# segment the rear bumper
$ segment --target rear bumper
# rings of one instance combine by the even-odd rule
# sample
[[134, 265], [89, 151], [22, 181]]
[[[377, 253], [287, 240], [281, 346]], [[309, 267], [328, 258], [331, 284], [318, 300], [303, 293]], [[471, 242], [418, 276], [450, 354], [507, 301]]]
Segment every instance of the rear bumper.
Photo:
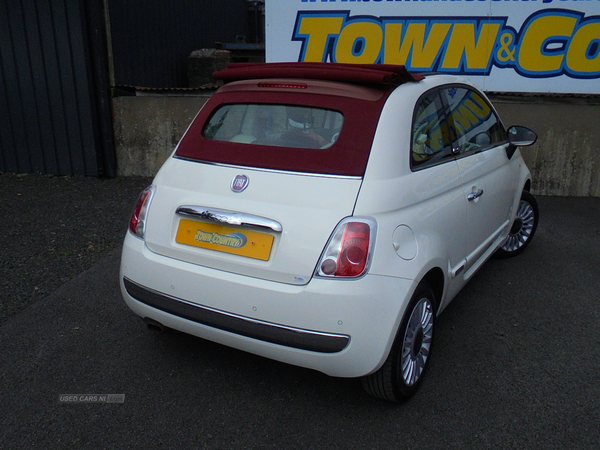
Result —
[[348, 345], [350, 337], [346, 335], [338, 335], [294, 328], [244, 317], [200, 305], [160, 293], [141, 286], [124, 277], [123, 284], [128, 294], [136, 300], [147, 305], [165, 312], [197, 323], [251, 338], [289, 347], [325, 353], [333, 353], [341, 351]]
[[405, 308], [415, 287], [414, 281], [398, 278], [370, 275], [357, 280], [312, 279], [308, 284], [300, 286], [262, 280], [199, 266], [152, 253], [142, 241], [128, 234], [124, 243], [121, 265], [121, 290], [127, 304], [138, 316], [155, 320], [168, 327], [245, 351], [287, 363], [317, 370], [332, 376], [357, 377], [371, 373], [379, 368], [387, 357]]

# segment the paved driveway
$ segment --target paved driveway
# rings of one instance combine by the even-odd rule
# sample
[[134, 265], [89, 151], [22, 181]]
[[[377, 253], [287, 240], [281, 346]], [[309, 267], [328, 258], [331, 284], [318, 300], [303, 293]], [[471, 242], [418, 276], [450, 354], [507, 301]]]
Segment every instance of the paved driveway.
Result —
[[[539, 198], [542, 217], [535, 240], [524, 254], [514, 260], [491, 260], [439, 318], [436, 345], [427, 377], [418, 395], [406, 404], [390, 404], [367, 396], [357, 380], [336, 379], [308, 370], [292, 367], [180, 334], [151, 332], [124, 305], [118, 287], [118, 250], [41, 300], [3, 322], [0, 327], [0, 448], [95, 448], [318, 449], [482, 449], [487, 448], [600, 449], [600, 325], [598, 305], [600, 298], [600, 199]], [[125, 394], [109, 402], [75, 403], [60, 401], [62, 394]]]

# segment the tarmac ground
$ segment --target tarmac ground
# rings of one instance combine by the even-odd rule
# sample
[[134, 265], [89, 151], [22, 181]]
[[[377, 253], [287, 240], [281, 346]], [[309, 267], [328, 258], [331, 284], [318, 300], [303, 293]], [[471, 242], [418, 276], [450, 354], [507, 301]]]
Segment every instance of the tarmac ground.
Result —
[[539, 198], [541, 217], [536, 237], [526, 251], [516, 259], [490, 259], [438, 319], [435, 347], [427, 376], [416, 396], [404, 404], [391, 404], [366, 395], [358, 380], [336, 378], [261, 358], [177, 332], [153, 333], [129, 310], [122, 299], [118, 281], [120, 246], [137, 193], [149, 183], [149, 179], [101, 179], [0, 175], [1, 275], [0, 370], [0, 449], [44, 448], [359, 449], [600, 449], [600, 276], [600, 198]]
[[130, 215], [140, 192], [151, 183], [151, 178], [132, 177], [128, 178], [101, 179], [94, 177], [60, 177], [35, 174], [16, 174], [0, 173], [0, 266], [0, 321], [50, 294], [63, 284], [102, 259], [108, 251], [121, 246]]

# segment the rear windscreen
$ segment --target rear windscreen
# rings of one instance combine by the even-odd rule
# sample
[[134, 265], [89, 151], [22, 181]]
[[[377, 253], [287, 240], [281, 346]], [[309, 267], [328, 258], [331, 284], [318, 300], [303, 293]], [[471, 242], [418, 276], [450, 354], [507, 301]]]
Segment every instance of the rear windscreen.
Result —
[[[267, 89], [248, 83], [227, 85], [212, 96], [200, 112], [182, 139], [175, 153], [175, 157], [200, 162], [317, 174], [360, 176], [364, 174], [380, 112], [388, 92], [330, 83], [319, 88], [310, 86], [306, 89]], [[340, 95], [330, 95], [329, 90], [336, 94], [335, 86], [345, 88]], [[318, 89], [325, 90], [328, 94], [315, 93]], [[367, 95], [351, 95], [356, 92]]]
[[311, 107], [275, 104], [226, 104], [220, 106], [213, 114], [203, 129], [203, 137], [207, 139], [248, 144], [313, 149], [323, 149], [328, 148], [336, 142], [340, 134], [344, 120], [343, 116], [340, 112], [327, 109]]

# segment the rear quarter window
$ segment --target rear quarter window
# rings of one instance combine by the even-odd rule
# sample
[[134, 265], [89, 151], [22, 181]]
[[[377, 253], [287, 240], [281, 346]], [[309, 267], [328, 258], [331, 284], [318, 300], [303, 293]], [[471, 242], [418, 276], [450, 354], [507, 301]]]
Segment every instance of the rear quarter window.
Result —
[[452, 143], [444, 109], [445, 109], [438, 90], [435, 89], [422, 96], [417, 103], [414, 114], [412, 131], [411, 148], [411, 166], [413, 170], [421, 169], [427, 167], [449, 160], [448, 158], [452, 156]]

